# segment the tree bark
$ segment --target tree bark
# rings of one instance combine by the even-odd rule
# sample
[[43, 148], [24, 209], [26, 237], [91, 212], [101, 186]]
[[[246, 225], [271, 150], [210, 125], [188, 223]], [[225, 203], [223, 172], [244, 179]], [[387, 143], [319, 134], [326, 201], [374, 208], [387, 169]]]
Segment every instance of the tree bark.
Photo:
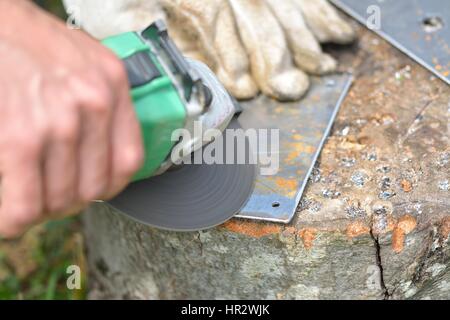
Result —
[[450, 250], [448, 244], [450, 230], [449, 173], [450, 157], [449, 118], [450, 88], [392, 47], [367, 31], [360, 29], [360, 43], [353, 51], [335, 51], [345, 68], [354, 70], [356, 81], [340, 112], [333, 131], [322, 153], [320, 161], [309, 184], [294, 222], [287, 226], [276, 224], [234, 220], [208, 231], [185, 233], [161, 231], [135, 223], [101, 203], [94, 204], [85, 215], [85, 232], [90, 272], [91, 298], [198, 299], [401, 299], [450, 298]]

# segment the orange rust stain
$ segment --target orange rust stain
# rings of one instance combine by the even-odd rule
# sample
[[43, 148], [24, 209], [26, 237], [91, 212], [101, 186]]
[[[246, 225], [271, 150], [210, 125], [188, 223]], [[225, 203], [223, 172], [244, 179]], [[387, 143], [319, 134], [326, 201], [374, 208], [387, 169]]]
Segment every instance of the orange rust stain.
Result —
[[365, 234], [369, 234], [370, 230], [370, 229], [364, 222], [360, 221], [356, 221], [348, 225], [346, 229], [346, 233], [347, 237], [352, 238]]
[[295, 160], [300, 156], [300, 152], [299, 152], [295, 150], [294, 150], [292, 151], [288, 154], [288, 155], [285, 160], [287, 163], [291, 163]]
[[304, 246], [308, 250], [312, 248], [313, 242], [315, 240], [317, 233], [317, 229], [313, 228], [306, 228], [299, 231], [299, 235], [302, 239]]
[[241, 234], [245, 235], [249, 237], [258, 238], [275, 234], [279, 234], [281, 231], [281, 227], [277, 225], [250, 221], [230, 220], [222, 225], [224, 228], [232, 232]]
[[303, 136], [299, 134], [296, 134], [292, 135], [292, 138], [295, 140], [302, 140], [303, 138]]
[[399, 253], [403, 251], [404, 247], [405, 240], [405, 236], [415, 229], [417, 225], [417, 220], [413, 217], [409, 215], [403, 215], [398, 221], [394, 229], [392, 237], [392, 247], [394, 252]]
[[280, 107], [276, 107], [274, 110], [275, 113], [278, 114], [282, 113], [283, 111], [283, 107], [279, 106]]
[[397, 227], [401, 229], [407, 234], [409, 233], [416, 228], [417, 224], [417, 220], [413, 217], [409, 215], [404, 215], [398, 220]]
[[292, 150], [285, 159], [286, 164], [287, 163], [291, 163], [299, 158], [302, 153], [308, 153], [310, 154], [314, 152], [314, 147], [309, 145], [305, 145], [305, 144], [300, 142], [296, 142], [294, 143], [290, 143], [290, 149]]
[[446, 77], [450, 75], [450, 71], [446, 71], [442, 72], [442, 75]]
[[412, 183], [409, 181], [405, 179], [401, 181], [401, 186], [404, 192], [411, 192], [412, 190]]
[[290, 196], [295, 195], [296, 191], [297, 193], [298, 181], [294, 179], [287, 179], [279, 177], [278, 177], [274, 179], [276, 184], [282, 191], [282, 192], [288, 196]]
[[394, 252], [399, 253], [403, 251], [404, 247], [405, 238], [405, 234], [401, 229], [397, 228], [395, 228], [392, 237], [392, 248]]
[[443, 238], [447, 239], [449, 237], [450, 233], [450, 217], [446, 217], [442, 220], [440, 228], [440, 232]]
[[278, 178], [277, 177], [275, 181], [278, 187], [288, 189], [293, 189], [297, 188], [298, 183], [297, 181], [293, 179]]

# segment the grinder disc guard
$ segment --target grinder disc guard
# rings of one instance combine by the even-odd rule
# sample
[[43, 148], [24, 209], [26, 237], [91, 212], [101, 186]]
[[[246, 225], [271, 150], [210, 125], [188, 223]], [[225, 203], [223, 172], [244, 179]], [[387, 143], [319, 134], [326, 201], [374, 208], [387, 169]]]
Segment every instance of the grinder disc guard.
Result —
[[[185, 164], [161, 175], [131, 184], [128, 188], [108, 203], [112, 206], [133, 219], [144, 224], [164, 229], [178, 231], [190, 231], [206, 229], [223, 223], [235, 215], [246, 203], [253, 191], [257, 166], [250, 161], [245, 161], [245, 164], [237, 164], [235, 160], [233, 164]], [[235, 129], [240, 127], [236, 119], [233, 119], [227, 129]], [[223, 134], [223, 158], [225, 159], [226, 134]], [[251, 154], [248, 142], [246, 148], [246, 159], [250, 160]]]

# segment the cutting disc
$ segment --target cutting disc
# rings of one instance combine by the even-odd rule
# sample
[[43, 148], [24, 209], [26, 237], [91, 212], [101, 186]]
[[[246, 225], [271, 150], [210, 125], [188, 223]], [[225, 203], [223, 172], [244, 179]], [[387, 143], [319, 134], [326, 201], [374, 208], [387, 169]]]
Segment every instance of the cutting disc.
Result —
[[[257, 166], [248, 161], [243, 164], [237, 164], [234, 160], [234, 164], [186, 164], [164, 174], [131, 184], [128, 188], [108, 203], [131, 218], [147, 225], [169, 230], [182, 231], [190, 231], [206, 229], [220, 224], [231, 218], [245, 205], [253, 190]], [[240, 127], [235, 118], [227, 129], [235, 129]], [[249, 160], [251, 153], [247, 143], [246, 152], [246, 159]], [[224, 134], [224, 158], [226, 153], [225, 147], [227, 143]]]

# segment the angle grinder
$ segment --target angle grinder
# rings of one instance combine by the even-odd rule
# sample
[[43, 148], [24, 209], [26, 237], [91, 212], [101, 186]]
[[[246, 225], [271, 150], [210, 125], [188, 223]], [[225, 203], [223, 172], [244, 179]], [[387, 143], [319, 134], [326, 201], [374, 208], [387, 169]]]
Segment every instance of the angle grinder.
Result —
[[[164, 229], [180, 231], [193, 231], [212, 227], [222, 223], [234, 216], [245, 204], [253, 190], [257, 167], [249, 161], [245, 163], [220, 163], [210, 164], [187, 161], [199, 155], [207, 145], [214, 144], [217, 138], [224, 138], [223, 130], [240, 128], [235, 115], [239, 110], [239, 106], [222, 85], [211, 70], [203, 63], [184, 57], [169, 36], [167, 29], [163, 21], [157, 21], [142, 31], [125, 33], [107, 38], [101, 42], [113, 51], [123, 62], [127, 70], [130, 86], [130, 93], [141, 128], [144, 143], [145, 155], [144, 165], [134, 177], [133, 181], [123, 192], [107, 203], [131, 218], [145, 224]], [[227, 142], [219, 144], [225, 154]], [[250, 151], [246, 147], [246, 157], [248, 160]], [[207, 132], [209, 139], [204, 139]]]

